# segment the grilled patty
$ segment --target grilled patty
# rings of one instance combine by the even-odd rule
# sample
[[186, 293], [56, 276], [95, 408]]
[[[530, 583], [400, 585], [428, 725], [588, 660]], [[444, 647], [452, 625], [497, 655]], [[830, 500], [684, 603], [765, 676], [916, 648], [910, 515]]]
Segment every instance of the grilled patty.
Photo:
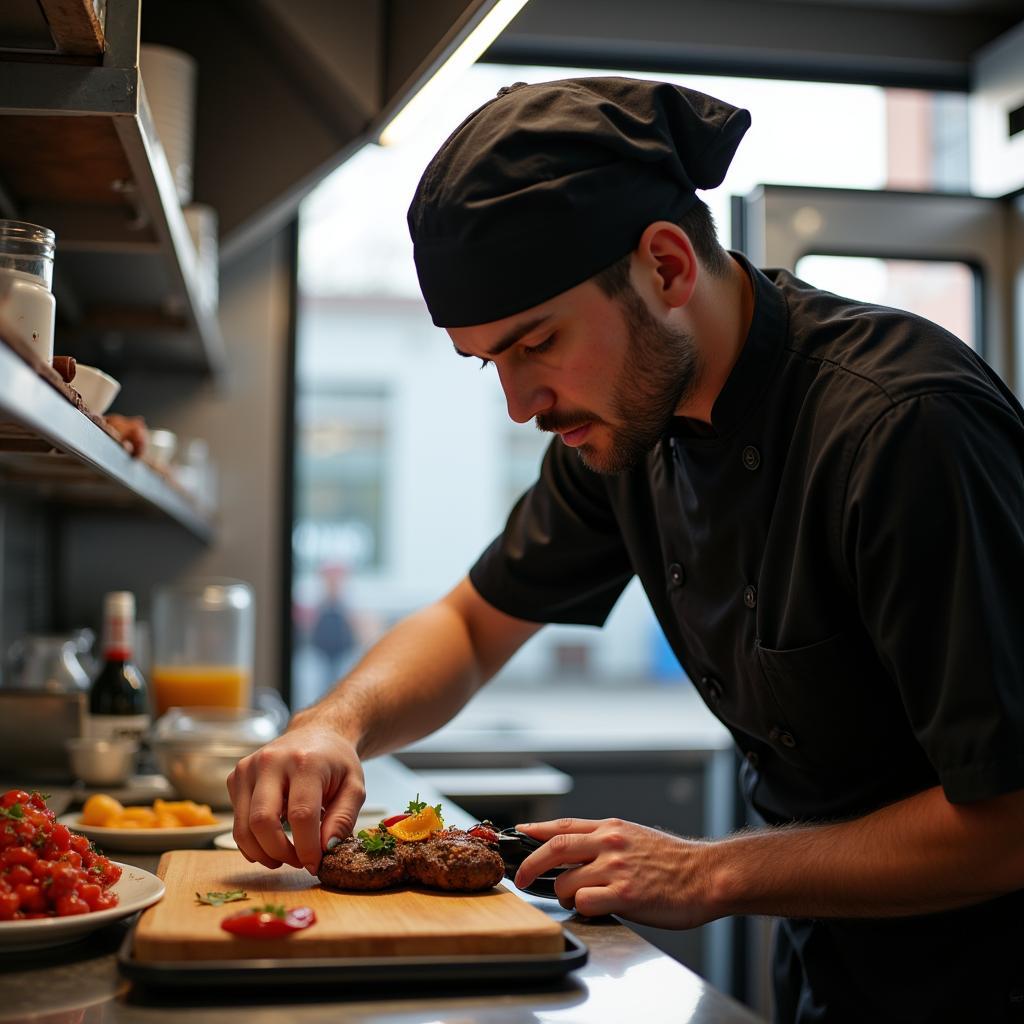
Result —
[[406, 870], [395, 850], [371, 854], [365, 852], [361, 843], [356, 837], [349, 837], [324, 854], [318, 872], [322, 884], [336, 888], [368, 891], [388, 888], [400, 884], [406, 876]]
[[493, 887], [504, 875], [504, 865], [500, 854], [484, 841], [455, 828], [448, 828], [424, 840], [412, 842], [397, 841], [393, 850], [371, 854], [366, 853], [358, 839], [350, 837], [323, 855], [318, 874], [322, 884], [333, 888], [362, 891], [383, 889], [405, 884], [417, 885], [449, 891], [481, 891]]

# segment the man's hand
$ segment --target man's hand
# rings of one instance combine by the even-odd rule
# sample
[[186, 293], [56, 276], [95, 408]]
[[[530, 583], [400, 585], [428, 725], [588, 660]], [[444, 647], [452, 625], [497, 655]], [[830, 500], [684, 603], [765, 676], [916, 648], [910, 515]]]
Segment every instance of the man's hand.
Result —
[[635, 922], [660, 927], [691, 928], [718, 917], [702, 899], [704, 857], [708, 844], [686, 840], [648, 827], [616, 819], [593, 820], [569, 818], [556, 821], [517, 825], [518, 830], [546, 843], [522, 862], [515, 878], [516, 885], [522, 888], [557, 866], [572, 865], [557, 878], [554, 888], [562, 906], [589, 917], [615, 913]]
[[731, 914], [856, 918], [894, 917], [948, 910], [977, 903], [1024, 888], [1024, 789], [969, 803], [951, 804], [940, 787], [932, 787], [859, 818], [827, 824], [804, 824], [748, 830], [714, 841], [692, 841], [616, 819], [596, 821], [571, 818], [517, 827], [545, 844], [522, 863], [515, 882], [522, 887], [558, 866], [573, 865], [555, 880], [560, 903], [585, 915], [615, 913], [633, 921], [662, 927], [689, 928]]
[[[284, 863], [316, 873], [328, 838], [350, 834], [365, 796], [364, 775], [355, 748], [335, 731], [318, 724], [297, 726], [239, 762], [226, 781], [234, 808], [234, 838], [246, 859], [274, 869]], [[293, 843], [288, 840], [281, 824], [285, 818], [291, 827]]]

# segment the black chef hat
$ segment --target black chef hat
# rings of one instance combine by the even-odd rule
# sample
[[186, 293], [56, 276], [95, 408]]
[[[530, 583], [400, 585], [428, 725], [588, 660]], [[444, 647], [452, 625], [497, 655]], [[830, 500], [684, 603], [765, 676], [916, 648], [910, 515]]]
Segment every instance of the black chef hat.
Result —
[[500, 319], [531, 307], [586, 280], [633, 249], [647, 225], [659, 219], [676, 220], [696, 201], [695, 190], [719, 186], [751, 118], [748, 112], [704, 94], [671, 84], [615, 77], [601, 77], [512, 85], [468, 117], [444, 143], [422, 176], [407, 216], [419, 281], [434, 324], [446, 327], [469, 326]]

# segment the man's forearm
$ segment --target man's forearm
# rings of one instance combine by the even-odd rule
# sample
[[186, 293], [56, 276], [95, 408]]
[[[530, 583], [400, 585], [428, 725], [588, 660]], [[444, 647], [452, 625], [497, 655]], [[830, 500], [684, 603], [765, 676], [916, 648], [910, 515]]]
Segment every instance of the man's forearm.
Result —
[[393, 750], [434, 731], [456, 714], [484, 682], [468, 627], [456, 610], [441, 601], [402, 620], [371, 648], [346, 678], [318, 703], [294, 716], [292, 727], [300, 727], [313, 721], [333, 728], [352, 742], [363, 760]]
[[1024, 886], [1024, 791], [968, 805], [950, 805], [939, 787], [921, 793], [857, 820], [840, 823], [760, 830], [731, 837], [704, 846], [709, 882], [707, 890], [716, 917], [728, 914], [760, 914], [805, 917], [881, 917], [923, 913], [972, 904]]

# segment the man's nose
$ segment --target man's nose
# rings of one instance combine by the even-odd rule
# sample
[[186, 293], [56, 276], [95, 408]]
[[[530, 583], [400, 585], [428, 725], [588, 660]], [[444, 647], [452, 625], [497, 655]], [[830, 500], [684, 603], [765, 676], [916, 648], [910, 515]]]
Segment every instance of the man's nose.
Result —
[[506, 399], [508, 414], [511, 420], [518, 423], [527, 423], [538, 414], [551, 408], [555, 402], [554, 392], [534, 379], [528, 374], [517, 374], [511, 371], [499, 372], [499, 377]]

